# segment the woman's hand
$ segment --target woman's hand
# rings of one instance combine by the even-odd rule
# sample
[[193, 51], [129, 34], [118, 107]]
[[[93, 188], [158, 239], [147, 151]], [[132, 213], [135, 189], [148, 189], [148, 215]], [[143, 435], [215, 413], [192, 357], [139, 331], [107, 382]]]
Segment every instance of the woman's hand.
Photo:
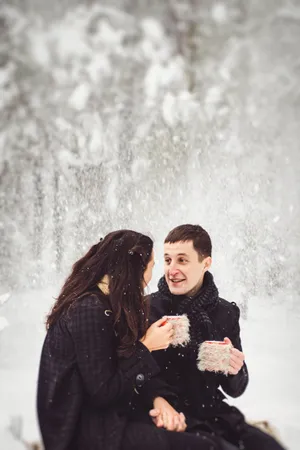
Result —
[[147, 331], [145, 335], [140, 341], [151, 351], [166, 349], [171, 343], [174, 332], [172, 324], [168, 323], [164, 317], [152, 324]]
[[156, 397], [153, 404], [155, 409], [151, 409], [149, 413], [152, 419], [156, 426], [160, 428], [163, 427], [169, 431], [184, 432], [187, 426], [185, 421], [185, 417], [183, 413], [178, 413], [165, 399], [161, 397]]

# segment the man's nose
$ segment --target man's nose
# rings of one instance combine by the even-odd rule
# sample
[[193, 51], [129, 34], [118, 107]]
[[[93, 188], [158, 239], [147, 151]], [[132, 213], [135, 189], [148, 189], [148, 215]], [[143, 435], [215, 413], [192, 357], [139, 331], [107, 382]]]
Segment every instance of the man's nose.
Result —
[[179, 274], [179, 271], [176, 267], [173, 267], [169, 268], [169, 276], [177, 276], [175, 275]]

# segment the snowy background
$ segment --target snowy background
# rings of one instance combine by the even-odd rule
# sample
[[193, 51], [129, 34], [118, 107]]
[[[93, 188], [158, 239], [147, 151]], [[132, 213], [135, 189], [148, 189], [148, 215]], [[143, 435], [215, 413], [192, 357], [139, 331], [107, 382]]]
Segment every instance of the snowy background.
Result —
[[298, 450], [300, 439], [300, 389], [298, 383], [300, 360], [296, 345], [300, 338], [300, 210], [299, 206], [300, 188], [299, 126], [300, 120], [300, 0], [203, 0], [135, 1], [119, 0], [91, 1], [1, 0], [0, 5], [0, 234], [0, 450], [17, 450], [25, 447], [14, 436], [30, 441], [38, 438], [35, 410], [36, 380], [39, 355], [44, 334], [44, 319], [72, 263], [102, 236], [113, 229], [124, 227], [151, 233], [156, 241], [157, 261], [151, 290], [162, 272], [162, 241], [169, 229], [181, 223], [199, 223], [210, 232], [213, 242], [213, 272], [221, 294], [241, 307], [242, 315], [242, 337], [251, 376], [248, 391], [235, 402], [250, 419], [267, 419], [275, 426], [289, 449]]

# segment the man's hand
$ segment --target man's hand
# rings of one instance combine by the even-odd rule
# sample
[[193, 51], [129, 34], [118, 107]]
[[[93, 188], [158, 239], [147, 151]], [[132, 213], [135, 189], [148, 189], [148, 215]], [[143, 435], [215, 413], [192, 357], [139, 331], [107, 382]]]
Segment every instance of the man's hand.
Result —
[[153, 420], [156, 426], [160, 428], [164, 427], [166, 429], [170, 431], [183, 432], [185, 431], [187, 426], [185, 422], [185, 417], [183, 413], [178, 413], [165, 399], [161, 397], [156, 397], [153, 404], [154, 408], [149, 413]]
[[[234, 375], [238, 374], [244, 363], [245, 358], [243, 353], [237, 349], [232, 347], [231, 351], [230, 360], [230, 365], [228, 373], [232, 375]], [[232, 344], [229, 338], [225, 337], [224, 340], [227, 344]]]

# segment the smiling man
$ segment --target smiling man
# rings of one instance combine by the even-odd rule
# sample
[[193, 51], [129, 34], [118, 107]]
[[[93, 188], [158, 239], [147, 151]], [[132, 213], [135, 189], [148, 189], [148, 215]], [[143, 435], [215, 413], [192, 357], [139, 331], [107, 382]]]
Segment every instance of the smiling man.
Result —
[[[212, 262], [212, 246], [209, 234], [200, 225], [182, 225], [173, 229], [165, 239], [164, 247], [165, 275], [160, 279], [157, 292], [151, 295], [151, 321], [155, 321], [165, 315], [187, 315], [190, 325], [190, 342], [184, 347], [170, 347], [166, 350], [154, 352], [161, 369], [161, 375], [177, 395], [177, 400], [172, 405], [176, 410], [184, 413], [187, 425], [187, 431], [194, 432], [208, 431], [222, 437], [233, 449], [255, 450], [282, 450], [281, 446], [270, 436], [247, 424], [242, 413], [224, 401], [225, 397], [220, 388], [229, 396], [236, 397], [242, 395], [248, 385], [248, 373], [241, 344], [239, 322], [240, 312], [237, 305], [220, 298], [212, 275], [209, 270]], [[224, 341], [231, 344], [228, 375], [212, 372], [198, 370], [199, 345], [205, 341]], [[166, 412], [163, 419], [156, 410], [154, 421], [162, 426], [164, 420], [172, 420]]]
[[[206, 256], [201, 253], [202, 258], [200, 260], [198, 253], [194, 247], [193, 241], [190, 240], [171, 243], [172, 242], [166, 242], [164, 248], [165, 274], [165, 279], [168, 285], [170, 292], [175, 295], [184, 295], [193, 296], [202, 286], [205, 272], [207, 271], [211, 264], [211, 256]], [[208, 255], [210, 252], [205, 252]]]

